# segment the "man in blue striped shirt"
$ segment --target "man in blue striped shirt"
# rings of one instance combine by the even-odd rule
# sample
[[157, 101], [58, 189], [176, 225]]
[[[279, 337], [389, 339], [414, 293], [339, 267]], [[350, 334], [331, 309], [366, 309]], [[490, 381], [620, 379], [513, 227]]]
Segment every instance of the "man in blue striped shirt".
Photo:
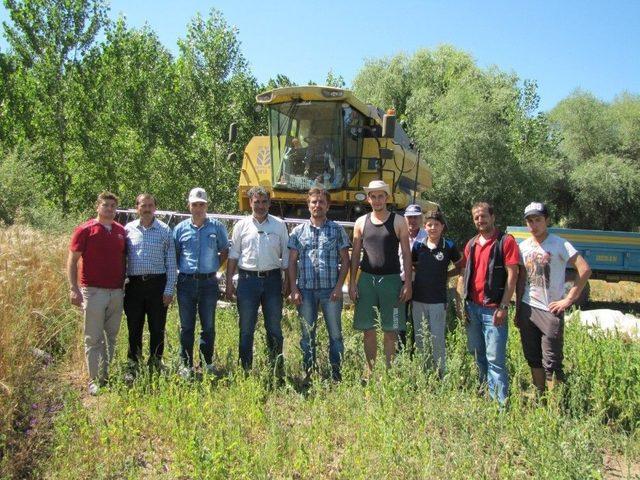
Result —
[[308, 379], [315, 362], [316, 354], [316, 323], [320, 307], [323, 314], [329, 336], [329, 356], [333, 380], [341, 380], [340, 368], [341, 358], [344, 350], [341, 327], [342, 299], [342, 288], [349, 269], [349, 252], [350, 242], [344, 228], [336, 223], [327, 219], [330, 197], [329, 192], [320, 187], [314, 187], [308, 191], [308, 206], [311, 216], [309, 221], [295, 227], [289, 238], [289, 278], [291, 291], [290, 299], [298, 308], [301, 325], [301, 337], [300, 344], [303, 354], [303, 365]]
[[201, 326], [200, 351], [205, 371], [210, 374], [214, 373], [213, 355], [215, 336], [215, 313], [219, 292], [218, 280], [216, 274], [221, 264], [228, 258], [229, 246], [227, 230], [218, 220], [206, 218], [208, 199], [205, 189], [193, 188], [189, 195], [189, 207], [191, 218], [184, 220], [175, 227], [174, 236], [179, 272], [177, 286], [177, 292], [180, 320], [180, 354], [183, 364], [179, 373], [184, 378], [190, 377], [193, 369], [193, 351], [195, 332], [196, 313], [199, 313]]
[[175, 250], [171, 230], [166, 224], [155, 218], [156, 204], [154, 196], [144, 192], [136, 197], [136, 207], [139, 219], [125, 225], [127, 249], [127, 270], [128, 282], [125, 288], [124, 309], [127, 319], [129, 338], [128, 356], [132, 375], [137, 369], [138, 363], [142, 357], [142, 341], [145, 319], [145, 315], [148, 319], [150, 335], [149, 365], [160, 367], [164, 348], [164, 340], [167, 309], [173, 299], [174, 289], [177, 276]]

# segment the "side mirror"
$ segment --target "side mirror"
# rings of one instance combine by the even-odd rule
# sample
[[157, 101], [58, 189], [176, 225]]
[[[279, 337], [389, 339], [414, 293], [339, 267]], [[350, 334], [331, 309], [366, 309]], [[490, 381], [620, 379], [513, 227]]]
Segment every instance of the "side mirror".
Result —
[[234, 143], [237, 137], [237, 133], [238, 129], [237, 124], [236, 122], [232, 122], [229, 127], [228, 142], [230, 143]]
[[382, 128], [382, 138], [394, 138], [395, 135], [396, 119], [395, 111], [391, 110], [389, 112], [385, 113], [383, 117]]

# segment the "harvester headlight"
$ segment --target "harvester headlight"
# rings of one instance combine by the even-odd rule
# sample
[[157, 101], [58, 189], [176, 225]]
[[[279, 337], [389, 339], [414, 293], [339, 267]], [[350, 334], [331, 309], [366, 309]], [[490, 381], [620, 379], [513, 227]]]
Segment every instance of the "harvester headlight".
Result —
[[357, 192], [354, 197], [357, 201], [361, 202], [365, 201], [366, 197], [366, 194], [363, 192]]
[[327, 98], [339, 98], [343, 96], [344, 94], [343, 90], [337, 89], [322, 89], [322, 95]]
[[271, 101], [273, 97], [273, 93], [271, 92], [265, 92], [267, 93], [258, 94], [256, 98], [257, 102], [262, 103], [267, 103]]

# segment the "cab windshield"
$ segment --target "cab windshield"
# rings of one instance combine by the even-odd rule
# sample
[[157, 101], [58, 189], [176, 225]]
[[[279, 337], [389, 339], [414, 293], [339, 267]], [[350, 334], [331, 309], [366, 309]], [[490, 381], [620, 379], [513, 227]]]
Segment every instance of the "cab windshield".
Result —
[[342, 139], [343, 135], [344, 110], [342, 104], [337, 102], [307, 101], [295, 101], [270, 106], [270, 139], [273, 182], [274, 188], [297, 191], [305, 191], [312, 187], [320, 185], [329, 190], [343, 188], [345, 184], [345, 170]]

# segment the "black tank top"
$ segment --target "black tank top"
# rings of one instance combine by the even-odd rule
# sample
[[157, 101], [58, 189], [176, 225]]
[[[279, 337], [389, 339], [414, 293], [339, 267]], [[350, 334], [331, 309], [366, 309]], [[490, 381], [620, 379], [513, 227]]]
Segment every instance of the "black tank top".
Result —
[[398, 253], [399, 241], [394, 228], [395, 213], [391, 212], [388, 218], [383, 224], [377, 225], [372, 223], [370, 217], [370, 213], [366, 215], [362, 236], [364, 254], [360, 266], [362, 271], [376, 275], [400, 274], [400, 262]]

